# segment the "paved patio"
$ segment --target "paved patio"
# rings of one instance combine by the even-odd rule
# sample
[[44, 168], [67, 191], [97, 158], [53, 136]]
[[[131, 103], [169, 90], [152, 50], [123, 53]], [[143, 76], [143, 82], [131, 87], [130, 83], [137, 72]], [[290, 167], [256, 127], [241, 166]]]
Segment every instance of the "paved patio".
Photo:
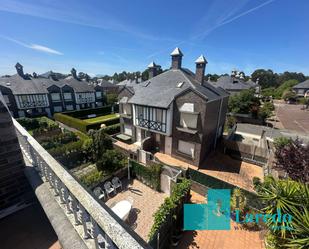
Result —
[[[212, 249], [229, 249], [233, 248], [242, 249], [265, 249], [262, 232], [258, 231], [251, 231], [242, 229], [241, 226], [233, 221], [231, 221], [231, 230], [227, 231], [221, 231], [217, 230], [209, 231], [187, 231], [182, 238], [180, 243], [176, 248], [183, 249], [188, 249], [186, 248], [195, 249], [205, 249], [203, 248]], [[205, 197], [200, 195], [195, 192], [191, 191], [191, 202], [196, 203], [205, 203]]]
[[144, 184], [139, 181], [135, 179], [129, 183], [128, 181], [123, 181], [124, 188], [122, 192], [117, 193], [114, 197], [112, 197], [105, 202], [110, 207], [122, 200], [128, 199], [128, 197], [132, 197], [134, 201], [132, 210], [127, 221], [126, 221], [135, 232], [141, 236], [145, 241], [148, 241], [148, 235], [152, 226], [153, 222], [153, 214], [157, 211], [159, 207], [164, 201], [167, 196], [166, 194], [157, 192], [158, 191], [153, 190]]
[[256, 165], [233, 159], [227, 155], [219, 153], [216, 153], [212, 155], [203, 163], [199, 169], [195, 166], [174, 158], [166, 154], [156, 153], [155, 156], [161, 162], [166, 164], [183, 168], [191, 168], [199, 171], [211, 176], [232, 184], [239, 187], [246, 189], [250, 191], [255, 191], [253, 190], [252, 177], [258, 177], [263, 180], [263, 168]]
[[138, 145], [134, 143], [132, 144], [128, 144], [118, 140], [115, 143], [114, 141], [114, 145], [115, 145], [125, 150], [133, 152], [136, 152], [139, 147]]

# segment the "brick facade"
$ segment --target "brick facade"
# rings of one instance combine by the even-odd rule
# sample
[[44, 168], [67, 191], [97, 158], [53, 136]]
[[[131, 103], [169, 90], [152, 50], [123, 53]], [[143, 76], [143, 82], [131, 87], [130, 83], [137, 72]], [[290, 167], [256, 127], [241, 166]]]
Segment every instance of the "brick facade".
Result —
[[19, 144], [13, 124], [11, 117], [6, 108], [0, 100], [0, 211], [4, 211], [5, 209], [15, 205], [18, 205], [28, 201], [32, 198], [32, 193], [31, 188], [24, 174], [24, 163], [22, 154], [20, 149]]

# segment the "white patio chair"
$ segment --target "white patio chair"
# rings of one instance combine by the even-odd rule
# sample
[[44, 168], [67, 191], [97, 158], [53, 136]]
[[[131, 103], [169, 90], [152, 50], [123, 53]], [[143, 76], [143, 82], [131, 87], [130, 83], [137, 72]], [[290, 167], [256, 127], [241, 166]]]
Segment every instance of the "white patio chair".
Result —
[[100, 199], [103, 199], [101, 198], [105, 199], [105, 194], [103, 190], [99, 187], [96, 187], [93, 191], [95, 195], [96, 196]]
[[120, 187], [122, 191], [122, 183], [118, 177], [114, 177], [112, 180], [112, 183], [115, 189], [115, 190]]
[[115, 193], [115, 189], [111, 183], [112, 182], [108, 181], [104, 183], [104, 188], [109, 198], [109, 194], [113, 192]]

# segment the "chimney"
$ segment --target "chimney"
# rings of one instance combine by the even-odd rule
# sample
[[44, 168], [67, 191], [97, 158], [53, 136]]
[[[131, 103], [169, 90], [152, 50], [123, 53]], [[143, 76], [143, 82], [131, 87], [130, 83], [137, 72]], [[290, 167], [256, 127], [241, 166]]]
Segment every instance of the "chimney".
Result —
[[33, 78], [38, 78], [37, 73], [35, 72], [33, 72], [32, 76], [33, 74]]
[[72, 76], [74, 79], [78, 79], [77, 76], [75, 68], [72, 68], [71, 71]]
[[152, 62], [148, 65], [149, 79], [150, 79], [156, 76], [157, 74], [157, 65], [153, 62]]
[[182, 58], [183, 54], [182, 53], [178, 47], [177, 46], [171, 54], [172, 60], [172, 69], [181, 69]]
[[196, 65], [196, 68], [195, 79], [202, 85], [204, 81], [204, 77], [206, 65], [208, 63], [204, 56], [202, 55], [195, 61]]
[[17, 61], [17, 64], [15, 66], [17, 72], [19, 76], [24, 77], [25, 76], [23, 70], [23, 66], [19, 63]]

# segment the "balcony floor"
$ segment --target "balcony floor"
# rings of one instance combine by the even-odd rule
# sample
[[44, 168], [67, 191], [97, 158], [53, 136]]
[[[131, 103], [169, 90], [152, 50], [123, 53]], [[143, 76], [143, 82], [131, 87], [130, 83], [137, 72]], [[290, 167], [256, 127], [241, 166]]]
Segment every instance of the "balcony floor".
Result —
[[36, 203], [24, 209], [10, 215], [0, 220], [0, 225], [1, 229], [0, 233], [1, 249], [60, 249], [61, 245], [59, 244], [58, 239], [49, 221], [39, 203]]

